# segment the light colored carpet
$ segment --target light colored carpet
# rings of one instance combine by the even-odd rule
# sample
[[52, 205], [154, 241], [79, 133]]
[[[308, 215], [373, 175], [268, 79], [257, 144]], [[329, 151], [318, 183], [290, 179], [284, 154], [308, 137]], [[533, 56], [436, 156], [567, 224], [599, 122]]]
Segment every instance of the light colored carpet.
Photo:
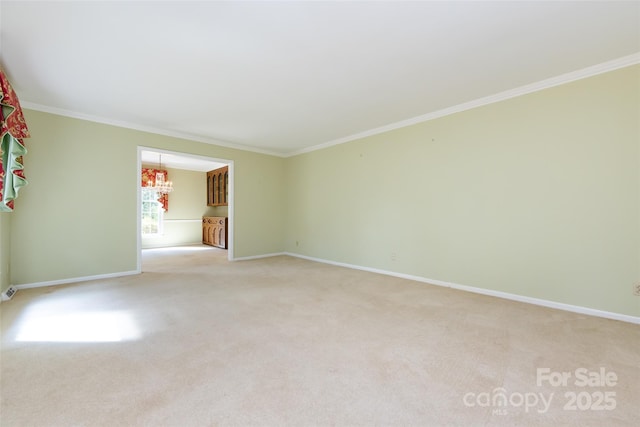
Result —
[[[226, 262], [226, 252], [215, 248], [195, 247], [145, 251], [142, 275], [21, 291], [9, 303], [2, 303], [1, 426], [147, 426], [270, 425], [274, 426], [349, 425], [554, 425], [637, 425], [640, 418], [640, 328], [636, 325], [553, 310], [284, 256], [232, 263]], [[578, 386], [580, 368], [616, 374], [616, 385]], [[537, 368], [549, 368], [551, 373], [568, 372], [571, 376], [566, 385], [537, 384]], [[575, 410], [565, 409], [575, 395]], [[551, 400], [546, 411], [542, 399]]]

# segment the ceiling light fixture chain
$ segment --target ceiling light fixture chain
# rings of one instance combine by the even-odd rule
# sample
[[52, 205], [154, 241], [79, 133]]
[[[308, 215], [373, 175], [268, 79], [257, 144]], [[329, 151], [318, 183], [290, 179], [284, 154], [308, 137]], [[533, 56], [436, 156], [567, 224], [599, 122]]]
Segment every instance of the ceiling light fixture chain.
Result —
[[150, 179], [148, 182], [148, 187], [161, 194], [167, 194], [173, 191], [173, 185], [172, 181], [165, 180], [165, 173], [163, 170], [162, 172], [161, 153], [159, 156], [159, 165], [158, 170], [155, 177], [155, 184]]

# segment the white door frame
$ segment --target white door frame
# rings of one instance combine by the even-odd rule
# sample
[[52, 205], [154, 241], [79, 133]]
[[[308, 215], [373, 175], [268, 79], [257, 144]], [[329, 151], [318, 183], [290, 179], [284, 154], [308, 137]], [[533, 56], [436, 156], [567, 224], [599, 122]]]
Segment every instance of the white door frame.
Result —
[[229, 168], [228, 207], [228, 216], [229, 220], [227, 237], [228, 255], [228, 261], [234, 261], [234, 223], [234, 162], [233, 160], [210, 157], [190, 153], [167, 150], [154, 147], [142, 146], [137, 146], [137, 179], [136, 183], [137, 201], [136, 206], [137, 224], [136, 228], [137, 238], [137, 261], [136, 266], [139, 273], [142, 271], [142, 261], [141, 256], [142, 252], [141, 223], [141, 196], [140, 173], [142, 168], [141, 151], [152, 151], [161, 154], [168, 154], [208, 161], [227, 164]]

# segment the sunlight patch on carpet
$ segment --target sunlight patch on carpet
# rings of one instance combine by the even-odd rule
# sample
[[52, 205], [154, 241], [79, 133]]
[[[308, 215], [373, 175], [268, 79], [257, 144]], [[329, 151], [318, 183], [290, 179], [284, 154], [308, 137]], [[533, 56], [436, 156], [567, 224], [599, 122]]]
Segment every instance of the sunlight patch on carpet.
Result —
[[53, 315], [46, 313], [41, 314], [36, 311], [31, 311], [22, 321], [15, 341], [30, 342], [116, 342], [137, 340], [142, 335], [133, 317], [126, 311], [97, 311], [79, 312]]

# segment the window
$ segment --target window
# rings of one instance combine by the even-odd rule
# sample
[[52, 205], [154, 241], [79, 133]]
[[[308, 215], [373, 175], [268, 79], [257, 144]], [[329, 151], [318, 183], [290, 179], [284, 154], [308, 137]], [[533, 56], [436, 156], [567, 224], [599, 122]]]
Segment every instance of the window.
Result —
[[162, 233], [163, 210], [162, 205], [158, 200], [158, 193], [152, 189], [146, 188], [142, 188], [142, 205], [141, 209], [142, 217], [142, 235], [157, 235]]

